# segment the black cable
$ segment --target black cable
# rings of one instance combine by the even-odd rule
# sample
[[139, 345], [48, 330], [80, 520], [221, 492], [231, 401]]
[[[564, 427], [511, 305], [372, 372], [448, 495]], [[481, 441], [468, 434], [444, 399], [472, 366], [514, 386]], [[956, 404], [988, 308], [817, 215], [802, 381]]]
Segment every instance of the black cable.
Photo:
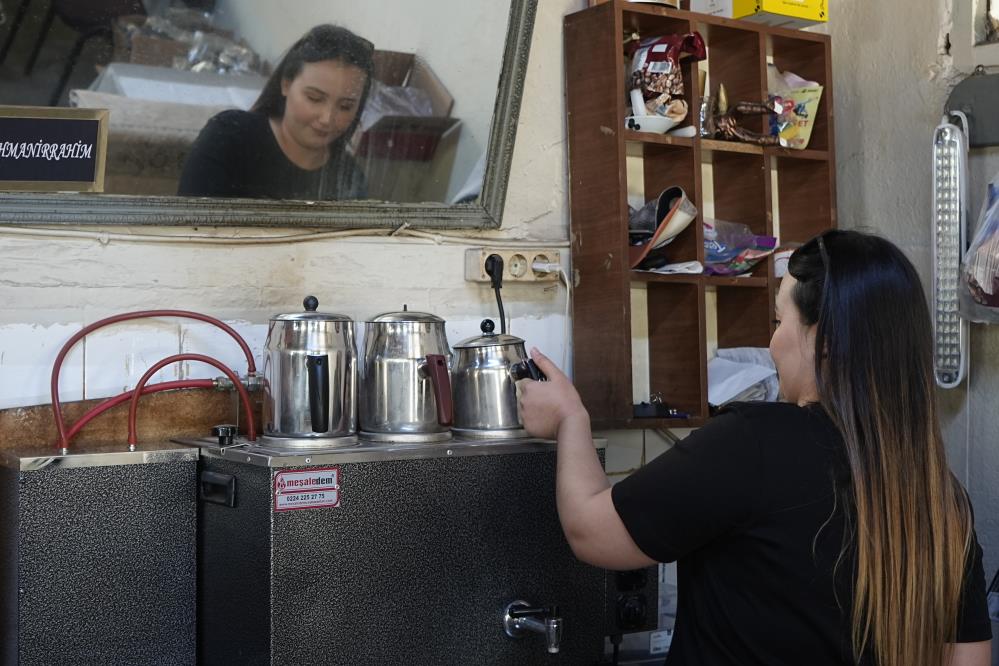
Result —
[[502, 285], [503, 268], [504, 264], [502, 257], [496, 254], [491, 254], [486, 258], [484, 267], [487, 274], [491, 279], [491, 283], [496, 295], [502, 334], [507, 334], [507, 328], [504, 308], [500, 292]]
[[501, 333], [506, 335], [507, 329], [504, 308], [500, 292], [501, 287], [495, 287], [495, 293], [498, 307], [499, 311], [499, 316], [501, 324]]

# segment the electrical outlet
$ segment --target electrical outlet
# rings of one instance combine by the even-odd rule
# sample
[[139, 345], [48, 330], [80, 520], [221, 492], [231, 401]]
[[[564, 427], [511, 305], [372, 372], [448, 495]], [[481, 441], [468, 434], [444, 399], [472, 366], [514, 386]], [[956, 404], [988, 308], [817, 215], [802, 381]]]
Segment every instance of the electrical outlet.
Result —
[[486, 258], [493, 254], [499, 255], [503, 260], [503, 282], [553, 282], [559, 280], [558, 271], [535, 270], [534, 264], [560, 265], [560, 250], [546, 248], [514, 249], [473, 248], [465, 251], [465, 281], [482, 282], [490, 282], [490, 278], [485, 269]]

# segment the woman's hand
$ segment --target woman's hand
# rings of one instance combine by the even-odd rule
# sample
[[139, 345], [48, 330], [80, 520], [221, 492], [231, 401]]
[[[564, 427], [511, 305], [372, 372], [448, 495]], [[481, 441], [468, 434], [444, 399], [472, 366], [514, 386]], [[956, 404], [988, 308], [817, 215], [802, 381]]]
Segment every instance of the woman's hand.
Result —
[[560, 425], [569, 417], [580, 415], [588, 420], [588, 416], [577, 392], [568, 378], [555, 364], [535, 348], [531, 348], [531, 356], [540, 369], [548, 378], [548, 382], [539, 382], [531, 380], [522, 380], [518, 383], [521, 390], [519, 404], [521, 417], [525, 428], [531, 436], [548, 439], [556, 439]]

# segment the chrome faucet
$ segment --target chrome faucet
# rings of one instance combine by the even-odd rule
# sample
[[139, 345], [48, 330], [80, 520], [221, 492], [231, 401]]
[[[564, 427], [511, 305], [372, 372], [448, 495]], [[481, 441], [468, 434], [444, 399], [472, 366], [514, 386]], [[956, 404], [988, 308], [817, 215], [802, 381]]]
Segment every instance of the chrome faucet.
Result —
[[505, 633], [512, 638], [520, 638], [525, 636], [529, 633], [539, 633], [545, 635], [548, 653], [554, 654], [559, 652], [563, 625], [563, 620], [560, 616], [558, 606], [544, 607], [535, 607], [525, 601], [519, 600], [512, 602], [506, 607], [503, 622]]

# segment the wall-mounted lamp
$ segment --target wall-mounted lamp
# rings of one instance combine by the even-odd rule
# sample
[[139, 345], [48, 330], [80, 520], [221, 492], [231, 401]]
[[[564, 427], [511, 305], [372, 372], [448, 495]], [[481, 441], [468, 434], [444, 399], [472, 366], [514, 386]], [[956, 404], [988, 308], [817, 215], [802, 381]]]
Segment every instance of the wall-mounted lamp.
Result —
[[[959, 314], [958, 290], [961, 258], [966, 247], [967, 191], [968, 120], [963, 112], [950, 111], [933, 133], [933, 200], [932, 205], [933, 263], [934, 368], [936, 383], [943, 388], [954, 388], [963, 381], [968, 365], [968, 324]], [[959, 121], [960, 125], [953, 123], [952, 119]]]

